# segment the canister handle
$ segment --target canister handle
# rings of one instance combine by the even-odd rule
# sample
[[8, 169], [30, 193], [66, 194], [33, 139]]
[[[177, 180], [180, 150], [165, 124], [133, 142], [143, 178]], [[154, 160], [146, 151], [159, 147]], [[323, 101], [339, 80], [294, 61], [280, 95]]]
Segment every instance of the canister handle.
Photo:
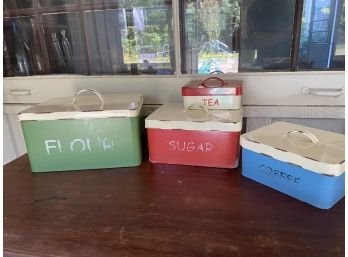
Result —
[[225, 83], [224, 80], [217, 77], [210, 77], [206, 79], [200, 84], [203, 86], [207, 88], [211, 87], [209, 85], [208, 87], [205, 83], [210, 80], [218, 80], [220, 83], [219, 87], [223, 87]]
[[[193, 120], [191, 121], [201, 122], [205, 120], [206, 115], [208, 112], [207, 108], [201, 105], [189, 105], [185, 110], [186, 114]], [[196, 111], [204, 111], [204, 113], [200, 112], [200, 113]]]
[[98, 96], [98, 97], [101, 101], [103, 105], [104, 103], [104, 99], [102, 95], [98, 91], [94, 89], [89, 89], [90, 88], [86, 89], [83, 89], [77, 92], [74, 97], [72, 101], [72, 104], [75, 104], [75, 102], [78, 96], [82, 93], [87, 92], [91, 92]]
[[210, 74], [224, 74], [224, 72], [215, 70], [215, 71], [210, 72]]
[[311, 140], [311, 142], [315, 144], [320, 143], [320, 140], [312, 133], [308, 131], [304, 130], [292, 130], [294, 131], [290, 131], [285, 134], [285, 136], [288, 136], [294, 133], [300, 133], [304, 135]]
[[208, 111], [206, 107], [201, 105], [196, 105], [195, 104], [188, 106], [185, 110], [185, 112], [192, 110], [202, 110], [206, 112], [207, 113]]

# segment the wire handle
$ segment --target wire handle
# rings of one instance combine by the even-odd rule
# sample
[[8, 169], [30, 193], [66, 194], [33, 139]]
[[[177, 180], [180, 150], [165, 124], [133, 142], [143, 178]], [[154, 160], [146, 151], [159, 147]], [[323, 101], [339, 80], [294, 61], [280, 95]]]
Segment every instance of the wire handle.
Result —
[[217, 70], [210, 72], [210, 74], [224, 74], [224, 72]]
[[[190, 105], [185, 109], [185, 113], [190, 117], [192, 121], [199, 122], [205, 121], [206, 117], [206, 116], [208, 112], [207, 108], [201, 105]], [[203, 111], [205, 112], [202, 112]]]
[[320, 140], [312, 133], [308, 131], [304, 130], [292, 130], [294, 131], [290, 131], [283, 135], [288, 136], [295, 133], [300, 133], [304, 135], [311, 140], [311, 142], [315, 144], [320, 143]]
[[217, 77], [210, 77], [206, 79], [205, 79], [202, 83], [201, 85], [208, 88], [211, 86], [207, 86], [205, 83], [210, 80], [216, 80], [220, 82], [219, 87], [223, 87], [225, 83], [225, 81]]
[[102, 95], [97, 90], [93, 89], [83, 89], [79, 91], [75, 94], [75, 95], [72, 101], [72, 104], [74, 104], [78, 96], [82, 93], [87, 92], [91, 92], [98, 96], [98, 97], [102, 103], [103, 105], [104, 103], [104, 99]]
[[185, 110], [185, 112], [192, 110], [202, 110], [206, 112], [207, 113], [208, 111], [206, 107], [201, 105], [192, 105], [188, 106]]

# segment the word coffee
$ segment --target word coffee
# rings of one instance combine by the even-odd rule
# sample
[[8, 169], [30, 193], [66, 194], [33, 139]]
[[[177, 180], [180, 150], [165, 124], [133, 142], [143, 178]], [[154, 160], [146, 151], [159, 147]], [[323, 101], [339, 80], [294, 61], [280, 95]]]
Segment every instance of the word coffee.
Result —
[[259, 171], [264, 173], [268, 175], [268, 176], [272, 176], [277, 177], [284, 180], [288, 182], [297, 183], [301, 182], [300, 181], [300, 178], [294, 176], [285, 172], [268, 166], [262, 164], [262, 165], [259, 166]]

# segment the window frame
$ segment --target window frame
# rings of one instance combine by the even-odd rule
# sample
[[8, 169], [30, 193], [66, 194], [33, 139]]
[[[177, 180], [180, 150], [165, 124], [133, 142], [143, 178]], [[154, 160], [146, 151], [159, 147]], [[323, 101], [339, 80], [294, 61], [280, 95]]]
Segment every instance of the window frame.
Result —
[[[92, 87], [105, 93], [114, 92], [139, 92], [144, 94], [145, 98], [145, 104], [162, 104], [166, 102], [181, 101], [181, 87], [190, 80], [197, 79], [203, 79], [208, 76], [203, 75], [181, 74], [181, 60], [180, 10], [179, 4], [180, 0], [172, 0], [172, 6], [173, 16], [172, 21], [175, 57], [175, 71], [173, 75], [97, 75], [99, 76], [91, 75], [39, 75], [23, 77], [8, 77], [4, 78], [4, 103], [12, 104], [17, 103], [22, 104], [42, 102], [53, 96], [63, 96], [72, 95], [79, 89], [88, 87]], [[244, 80], [244, 88], [243, 105], [290, 106], [321, 106], [325, 105], [332, 106], [344, 106], [344, 96], [332, 97], [305, 95], [300, 94], [301, 88], [305, 86], [308, 87], [327, 89], [338, 88], [344, 88], [344, 71], [320, 71], [313, 70], [309, 71], [286, 71], [276, 72], [272, 71], [264, 72], [240, 72], [233, 74], [217, 75], [224, 79], [240, 79]], [[123, 86], [127, 83], [127, 87]]]

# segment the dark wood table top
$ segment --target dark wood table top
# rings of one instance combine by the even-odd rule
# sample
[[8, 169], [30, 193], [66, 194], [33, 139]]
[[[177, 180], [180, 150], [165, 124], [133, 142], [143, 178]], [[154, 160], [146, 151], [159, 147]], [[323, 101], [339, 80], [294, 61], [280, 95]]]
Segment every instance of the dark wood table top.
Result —
[[26, 155], [4, 166], [4, 256], [56, 256], [99, 257], [118, 256], [125, 257], [140, 256], [144, 257], [175, 256], [185, 257], [198, 256], [266, 257], [279, 256], [283, 257], [316, 256], [331, 257], [344, 255], [344, 199], [330, 210], [320, 210], [241, 176], [239, 169], [232, 170], [172, 165], [157, 165], [144, 161], [141, 166], [132, 168], [32, 174], [30, 168]]

